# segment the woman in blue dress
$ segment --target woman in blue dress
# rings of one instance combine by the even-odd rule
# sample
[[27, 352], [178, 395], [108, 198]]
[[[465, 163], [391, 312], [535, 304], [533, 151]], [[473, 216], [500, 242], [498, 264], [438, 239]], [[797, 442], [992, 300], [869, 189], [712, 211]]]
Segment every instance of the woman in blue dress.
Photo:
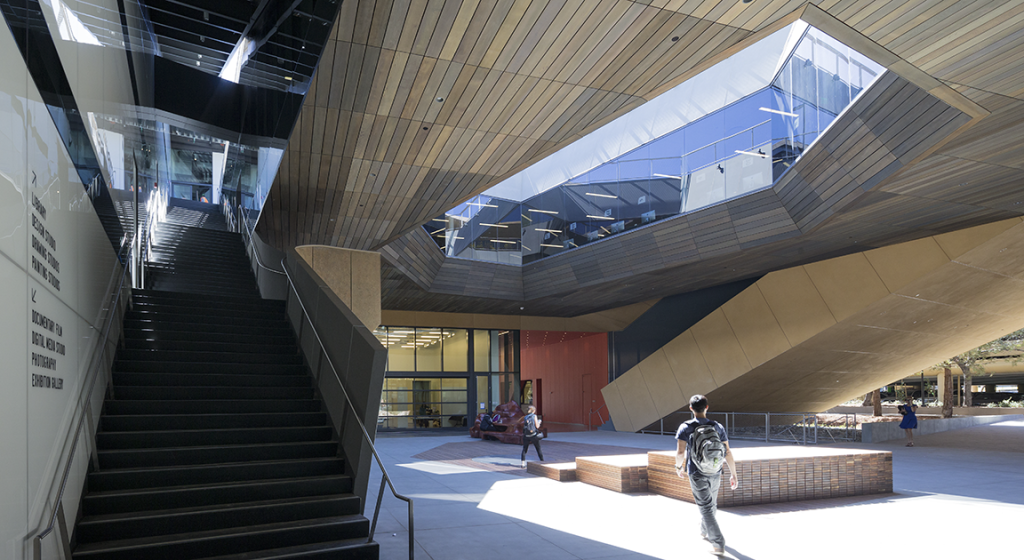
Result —
[[906, 398], [906, 404], [901, 406], [900, 409], [904, 415], [899, 427], [905, 429], [906, 435], [908, 440], [907, 447], [914, 447], [912, 430], [917, 428], [917, 419], [916, 415], [917, 405], [914, 405], [911, 398]]

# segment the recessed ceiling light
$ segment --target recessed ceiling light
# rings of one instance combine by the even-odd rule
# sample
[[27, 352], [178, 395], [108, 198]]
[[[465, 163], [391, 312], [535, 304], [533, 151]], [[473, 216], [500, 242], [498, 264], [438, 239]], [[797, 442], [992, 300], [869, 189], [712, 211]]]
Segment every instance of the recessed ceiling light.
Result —
[[290, 76], [285, 76], [284, 80], [285, 79], [287, 81], [291, 81], [294, 79]]
[[671, 38], [672, 43], [673, 42], [677, 42], [679, 39], [678, 35]]
[[436, 102], [442, 102], [444, 101], [444, 97], [437, 97], [436, 100]]

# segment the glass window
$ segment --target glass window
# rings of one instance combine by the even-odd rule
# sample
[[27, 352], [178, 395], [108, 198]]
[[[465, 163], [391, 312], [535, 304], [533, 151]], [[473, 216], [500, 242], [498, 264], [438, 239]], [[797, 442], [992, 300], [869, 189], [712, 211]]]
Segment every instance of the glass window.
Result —
[[442, 333], [443, 339], [443, 363], [444, 371], [449, 372], [468, 372], [469, 339], [469, 332], [465, 329], [443, 329]]
[[481, 372], [492, 372], [490, 358], [490, 344], [491, 346], [490, 335], [491, 331], [485, 330], [474, 330], [473, 335], [474, 359], [474, 371]]
[[407, 371], [411, 372], [416, 370], [415, 363], [415, 328], [389, 327], [388, 332], [388, 371]]
[[442, 371], [442, 345], [441, 341], [442, 333], [441, 329], [435, 328], [416, 328], [416, 371]]

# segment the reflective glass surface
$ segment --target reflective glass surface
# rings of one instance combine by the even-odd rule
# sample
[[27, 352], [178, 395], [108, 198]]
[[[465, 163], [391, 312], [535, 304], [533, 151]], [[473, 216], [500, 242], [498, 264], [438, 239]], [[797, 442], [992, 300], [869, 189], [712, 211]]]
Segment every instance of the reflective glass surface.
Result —
[[807, 27], [769, 86], [521, 202], [483, 194], [473, 198], [425, 225], [425, 229], [447, 256], [517, 265], [526, 264], [654, 222], [717, 204], [769, 187], [778, 180], [851, 102], [885, 69], [814, 27]]

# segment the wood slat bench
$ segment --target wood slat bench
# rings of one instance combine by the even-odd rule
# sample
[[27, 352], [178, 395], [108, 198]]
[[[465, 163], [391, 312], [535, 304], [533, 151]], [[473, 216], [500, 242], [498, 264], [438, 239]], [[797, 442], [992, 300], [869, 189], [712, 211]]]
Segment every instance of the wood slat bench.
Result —
[[[892, 492], [892, 452], [800, 447], [762, 447], [733, 449], [740, 486], [734, 491], [729, 488], [728, 479], [724, 473], [717, 504], [722, 507], [888, 493]], [[675, 469], [675, 451], [648, 452], [648, 489], [653, 493], [693, 502], [688, 479], [677, 476]]]
[[624, 455], [576, 458], [576, 477], [578, 481], [621, 493], [648, 492], [648, 456], [644, 454]]
[[527, 463], [527, 472], [536, 475], [552, 479], [561, 482], [571, 482], [577, 480], [576, 462], [556, 463], [543, 463], [531, 461]]

